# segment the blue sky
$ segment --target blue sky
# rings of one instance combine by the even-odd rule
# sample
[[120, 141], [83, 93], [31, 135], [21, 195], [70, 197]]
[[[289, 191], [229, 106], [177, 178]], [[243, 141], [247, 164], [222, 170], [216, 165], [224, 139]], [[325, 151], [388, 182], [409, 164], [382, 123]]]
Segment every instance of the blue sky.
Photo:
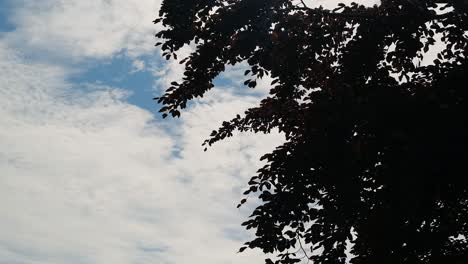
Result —
[[6, 0], [4, 4], [3, 1], [1, 6], [0, 4], [0, 29], [2, 32], [15, 30], [14, 29], [14, 25], [11, 24], [8, 20], [8, 15], [9, 11], [11, 8], [11, 3], [7, 1]]
[[[198, 263], [210, 264], [263, 262], [263, 255], [256, 251], [236, 254], [237, 250], [250, 235], [240, 227], [252, 204], [241, 210], [235, 209], [248, 180], [261, 165], [258, 158], [283, 142], [283, 136], [277, 133], [266, 135], [243, 134], [229, 139], [204, 152], [201, 143], [221, 122], [254, 105], [266, 94], [270, 80], [261, 80], [255, 91], [242, 87], [244, 66], [240, 65], [230, 69], [216, 80], [216, 88], [201, 100], [195, 100], [178, 120], [162, 120], [157, 114], [158, 109], [152, 98], [171, 82], [180, 78], [183, 70], [177, 61], [163, 61], [154, 45], [157, 27], [151, 23], [157, 13], [161, 0], [0, 0], [0, 147], [0, 264], [23, 263], [83, 264]], [[178, 57], [190, 55], [191, 47], [184, 47]]]
[[[77, 83], [89, 83], [105, 85], [122, 88], [132, 92], [127, 101], [132, 104], [137, 105], [157, 115], [158, 106], [155, 101], [151, 100], [158, 94], [159, 87], [155, 87], [155, 78], [150, 72], [143, 70], [136, 70], [132, 64], [134, 61], [123, 53], [104, 62], [98, 60], [96, 61], [89, 62], [84, 72], [72, 77], [70, 81]], [[150, 56], [146, 56], [137, 60], [146, 64], [148, 61], [155, 60], [156, 54]]]

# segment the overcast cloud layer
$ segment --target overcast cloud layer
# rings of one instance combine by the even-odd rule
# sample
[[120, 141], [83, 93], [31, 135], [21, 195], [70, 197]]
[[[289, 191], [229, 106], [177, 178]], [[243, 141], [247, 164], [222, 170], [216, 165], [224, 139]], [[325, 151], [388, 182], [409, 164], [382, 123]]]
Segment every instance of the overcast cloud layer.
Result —
[[160, 3], [156, 0], [10, 0], [7, 19], [15, 29], [0, 34], [0, 213], [0, 263], [115, 264], [142, 263], [263, 263], [259, 252], [235, 253], [249, 235], [239, 226], [248, 211], [234, 209], [248, 180], [260, 165], [258, 158], [281, 143], [282, 135], [241, 135], [220, 143], [205, 153], [200, 145], [205, 137], [224, 120], [230, 118], [258, 101], [259, 92], [252, 94], [234, 92], [232, 85], [240, 83], [241, 67], [235, 68], [224, 75], [226, 85], [217, 89], [185, 111], [179, 121], [162, 121], [138, 104], [130, 104], [127, 99], [132, 91], [115, 87], [105, 81], [94, 82], [72, 81], [74, 77], [87, 70], [90, 61], [107, 66], [116, 56], [129, 58], [129, 75], [143, 72], [154, 75], [154, 88], [163, 86], [181, 74], [181, 67], [175, 62], [162, 64], [153, 46], [156, 29], [152, 23]]

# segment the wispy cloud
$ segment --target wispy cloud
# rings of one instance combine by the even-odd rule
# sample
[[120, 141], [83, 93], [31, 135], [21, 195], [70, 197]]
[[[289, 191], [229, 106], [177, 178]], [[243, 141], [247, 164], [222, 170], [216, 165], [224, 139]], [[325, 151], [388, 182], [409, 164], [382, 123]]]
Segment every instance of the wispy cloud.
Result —
[[12, 22], [16, 26], [16, 30], [8, 34], [8, 40], [13, 43], [26, 46], [31, 49], [77, 60], [85, 58], [105, 58], [116, 54], [123, 51], [128, 55], [134, 56], [154, 52], [154, 35], [156, 28], [151, 22], [156, 16], [161, 1], [155, 0], [127, 1], [123, 0], [85, 0], [81, 1], [63, 0], [46, 0], [40, 1], [22, 0], [14, 2], [14, 13], [11, 17]]
[[200, 101], [169, 129], [143, 109], [125, 102], [126, 92], [109, 87], [83, 92], [67, 81], [67, 69], [29, 61], [13, 50], [2, 44], [0, 51], [0, 146], [0, 211], [3, 216], [0, 220], [0, 259], [6, 263], [181, 263], [189, 262], [220, 263], [249, 263], [259, 257], [235, 255], [239, 243], [231, 232], [242, 232], [238, 226], [241, 221], [240, 215], [235, 206], [247, 177], [253, 174], [258, 165], [258, 156], [280, 142], [281, 135], [264, 136], [244, 135], [225, 142], [204, 154], [200, 145], [204, 137], [223, 120], [254, 103], [257, 98], [235, 96], [227, 91], [214, 92], [209, 100]]
[[143, 60], [135, 59], [132, 63], [132, 68], [131, 73], [139, 72], [145, 70], [146, 66], [145, 62]]

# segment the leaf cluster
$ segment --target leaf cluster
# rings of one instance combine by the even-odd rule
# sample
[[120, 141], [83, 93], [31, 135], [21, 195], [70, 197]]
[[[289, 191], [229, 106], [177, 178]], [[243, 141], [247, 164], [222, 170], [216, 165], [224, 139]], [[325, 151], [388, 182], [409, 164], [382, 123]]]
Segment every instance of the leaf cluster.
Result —
[[[233, 135], [234, 131], [265, 133], [277, 129], [286, 135], [286, 142], [261, 158], [267, 162], [251, 179], [245, 194], [255, 193], [262, 202], [243, 225], [255, 231], [255, 238], [240, 249], [257, 248], [276, 255], [275, 260], [267, 259], [267, 263], [284, 264], [310, 260], [318, 264], [347, 263], [347, 244], [352, 243], [353, 264], [380, 263], [468, 263], [468, 176], [467, 81], [468, 75], [467, 2], [463, 0], [450, 1], [382, 0], [380, 5], [367, 7], [356, 4], [339, 5], [337, 9], [312, 8], [287, 0], [164, 0], [157, 22], [166, 26], [157, 34], [166, 59], [175, 58], [178, 50], [185, 45], [194, 45], [195, 51], [180, 62], [186, 66], [181, 82], [174, 82], [157, 101], [163, 105], [161, 113], [177, 117], [191, 99], [201, 97], [214, 86], [212, 81], [230, 65], [248, 62], [244, 86], [255, 88], [258, 80], [267, 75], [273, 79], [269, 95], [260, 104], [225, 122], [203, 144], [208, 146]], [[433, 62], [422, 66], [421, 62], [436, 44], [443, 47]]]

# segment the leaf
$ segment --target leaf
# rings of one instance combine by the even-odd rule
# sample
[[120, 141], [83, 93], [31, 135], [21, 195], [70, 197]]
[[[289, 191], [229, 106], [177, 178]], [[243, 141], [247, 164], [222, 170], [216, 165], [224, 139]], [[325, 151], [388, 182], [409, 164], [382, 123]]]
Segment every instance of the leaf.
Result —
[[429, 50], [429, 45], [425, 45], [424, 48], [424, 53], [427, 53]]
[[173, 117], [175, 117], [179, 118], [180, 116], [180, 111], [176, 110], [173, 110], [171, 113]]
[[167, 106], [162, 107], [159, 111], [160, 112], [164, 112], [168, 110], [170, 108]]
[[293, 231], [289, 230], [285, 232], [285, 235], [290, 236], [288, 237], [292, 238], [296, 237], [296, 235]]
[[243, 198], [237, 206], [237, 208], [239, 208], [248, 200], [244, 198], [244, 200]]

